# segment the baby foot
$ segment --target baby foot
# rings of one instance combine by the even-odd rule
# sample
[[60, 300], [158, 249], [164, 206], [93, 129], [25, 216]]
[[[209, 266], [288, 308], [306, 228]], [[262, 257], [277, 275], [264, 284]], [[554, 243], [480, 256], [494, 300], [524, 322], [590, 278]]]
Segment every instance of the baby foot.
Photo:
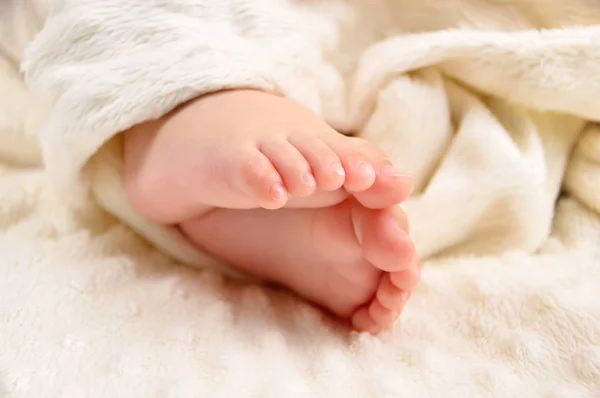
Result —
[[409, 178], [393, 168], [379, 149], [363, 140], [339, 134], [309, 110], [290, 100], [258, 91], [236, 90], [209, 95], [193, 101], [162, 120], [142, 124], [129, 131], [126, 136], [126, 185], [130, 199], [142, 214], [155, 221], [165, 223], [176, 223], [215, 208], [248, 209], [254, 208], [277, 209], [286, 205], [294, 207], [320, 207], [339, 203], [347, 198], [349, 191], [368, 208], [384, 208], [383, 203], [398, 203], [407, 197], [412, 187]]
[[[341, 135], [307, 109], [292, 101], [256, 91], [230, 91], [203, 97], [159, 120], [138, 125], [125, 133], [125, 185], [129, 198], [138, 211], [152, 220], [166, 224], [179, 224], [183, 232], [202, 249], [257, 277], [279, 283], [340, 316], [351, 320], [354, 327], [374, 333], [391, 325], [399, 315], [420, 274], [413, 245], [408, 236], [405, 216], [396, 205], [408, 196], [412, 188], [411, 180], [391, 166], [381, 151], [362, 140]], [[265, 210], [283, 208], [274, 212]]]
[[381, 210], [368, 209], [353, 198], [335, 206], [316, 209], [283, 209], [273, 212], [260, 209], [250, 210], [217, 209], [210, 213], [181, 224], [182, 230], [201, 248], [259, 278], [281, 284], [309, 300], [326, 308], [339, 317], [350, 320], [355, 329], [375, 333], [390, 327], [399, 316], [420, 276], [420, 269], [414, 247], [407, 233], [408, 227], [404, 213], [396, 206]]

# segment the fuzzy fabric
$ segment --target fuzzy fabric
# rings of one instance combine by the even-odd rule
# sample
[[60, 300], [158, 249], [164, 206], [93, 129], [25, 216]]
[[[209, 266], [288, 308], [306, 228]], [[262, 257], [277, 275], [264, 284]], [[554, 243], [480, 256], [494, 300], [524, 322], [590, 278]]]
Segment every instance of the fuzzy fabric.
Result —
[[[600, 304], [594, 292], [600, 283], [600, 133], [600, 12], [600, 3], [591, 0], [507, 1], [482, 0], [378, 1], [189, 0], [35, 0], [0, 3], [0, 268], [0, 397], [450, 397], [597, 397], [600, 390]], [[218, 89], [251, 86], [300, 100], [341, 131], [353, 131], [384, 148], [397, 166], [415, 176], [417, 191], [405, 204], [417, 248], [424, 261], [423, 280], [396, 329], [377, 337], [357, 334], [289, 293], [224, 277], [231, 269], [200, 252], [174, 231], [147, 221], [127, 203], [121, 182], [122, 161], [119, 132], [143, 120], [159, 117], [186, 100]]]

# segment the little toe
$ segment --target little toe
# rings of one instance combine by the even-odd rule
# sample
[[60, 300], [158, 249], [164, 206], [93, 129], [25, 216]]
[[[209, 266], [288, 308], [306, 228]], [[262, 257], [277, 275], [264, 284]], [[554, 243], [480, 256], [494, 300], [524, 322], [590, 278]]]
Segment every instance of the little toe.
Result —
[[374, 299], [370, 304], [368, 308], [368, 313], [374, 323], [380, 327], [384, 329], [388, 329], [392, 327], [400, 315], [401, 310], [390, 309], [382, 305], [378, 299]]
[[237, 165], [234, 169], [234, 176], [232, 179], [232, 185], [238, 188], [256, 202], [258, 206], [268, 209], [277, 209], [283, 207], [286, 203], [288, 199], [288, 194], [280, 176], [268, 158], [263, 155], [259, 150], [251, 150], [244, 154], [236, 157]]
[[407, 218], [401, 208], [397, 207], [384, 210], [368, 212], [364, 219], [361, 233], [362, 245], [365, 259], [370, 262], [373, 266], [383, 271], [390, 272], [395, 272], [407, 269], [413, 264], [415, 253], [415, 247], [408, 234], [408, 223]]
[[305, 158], [308, 162], [316, 178], [318, 189], [325, 191], [333, 191], [342, 187], [345, 181], [346, 173], [339, 157], [329, 146], [318, 137], [292, 136], [290, 141]]
[[312, 194], [316, 188], [317, 182], [308, 162], [302, 154], [291, 143], [286, 140], [268, 140], [259, 144], [259, 150], [268, 158], [280, 175], [287, 190], [292, 196], [301, 197], [306, 197]]
[[391, 274], [388, 273], [383, 276], [374, 298], [369, 304], [358, 309], [352, 316], [352, 324], [355, 329], [368, 332], [372, 334], [378, 334], [381, 330], [392, 328], [394, 324], [400, 316], [407, 302], [410, 297], [410, 293], [403, 290], [394, 285], [391, 280]]
[[388, 310], [399, 316], [403, 310], [405, 305], [409, 298], [412, 290], [403, 290], [394, 284], [391, 279], [392, 274], [388, 273], [383, 276], [376, 294], [375, 302], [379, 305]]
[[352, 316], [351, 321], [352, 328], [360, 332], [366, 332], [375, 335], [382, 331], [383, 327], [376, 322], [374, 320], [370, 315], [369, 306], [359, 308]]

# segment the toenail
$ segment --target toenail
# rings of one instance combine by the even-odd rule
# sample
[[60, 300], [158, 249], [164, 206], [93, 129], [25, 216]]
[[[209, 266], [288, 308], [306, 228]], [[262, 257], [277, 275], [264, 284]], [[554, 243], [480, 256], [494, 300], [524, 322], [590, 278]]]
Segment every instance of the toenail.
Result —
[[303, 181], [308, 185], [312, 187], [316, 185], [316, 181], [312, 173], [310, 172], [306, 172], [303, 176]]
[[372, 176], [374, 177], [376, 173], [372, 165], [364, 162], [359, 165], [359, 170], [364, 173], [370, 176]]
[[387, 175], [392, 176], [405, 177], [408, 175], [405, 173], [403, 173], [395, 168], [394, 166], [390, 165], [386, 165], [381, 168], [381, 173]]
[[274, 200], [283, 200], [286, 196], [286, 191], [284, 187], [281, 183], [277, 183], [272, 187], [270, 192]]
[[331, 167], [334, 172], [340, 176], [344, 177], [346, 174], [344, 169], [341, 163], [336, 161], [331, 164]]

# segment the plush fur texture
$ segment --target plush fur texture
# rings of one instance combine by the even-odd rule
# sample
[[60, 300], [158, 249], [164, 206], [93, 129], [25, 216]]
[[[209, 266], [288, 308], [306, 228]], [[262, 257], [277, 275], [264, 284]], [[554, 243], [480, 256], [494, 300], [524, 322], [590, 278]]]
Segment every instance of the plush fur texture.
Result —
[[[0, 50], [0, 113], [0, 262], [0, 393], [2, 397], [65, 396], [105, 397], [158, 396], [412, 397], [461, 396], [593, 397], [600, 389], [600, 306], [594, 292], [600, 281], [600, 173], [600, 69], [600, 4], [589, 0], [518, 1], [468, 0], [323, 1], [243, 0], [61, 0], [52, 3], [30, 1], [1, 14]], [[342, 131], [352, 131], [382, 146], [399, 167], [415, 175], [417, 190], [404, 206], [411, 219], [413, 237], [425, 263], [423, 281], [396, 330], [379, 338], [349, 334], [347, 329], [287, 293], [229, 281], [206, 268], [230, 270], [189, 245], [176, 231], [150, 223], [134, 211], [123, 195], [119, 130], [161, 115], [188, 99], [217, 89], [249, 86], [277, 92], [305, 103]]]

